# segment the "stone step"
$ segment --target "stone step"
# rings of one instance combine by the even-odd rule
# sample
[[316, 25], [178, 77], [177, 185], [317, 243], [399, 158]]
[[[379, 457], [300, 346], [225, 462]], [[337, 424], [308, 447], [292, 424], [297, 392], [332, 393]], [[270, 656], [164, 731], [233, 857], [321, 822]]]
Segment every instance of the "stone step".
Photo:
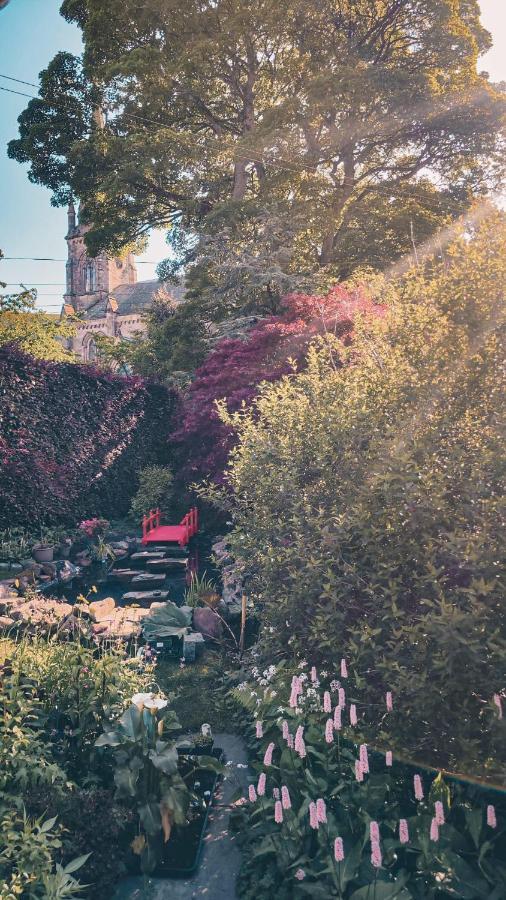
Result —
[[146, 591], [136, 591], [128, 592], [122, 595], [122, 601], [129, 603], [149, 604], [154, 601], [167, 601], [169, 597], [169, 591], [155, 590], [150, 590]]
[[186, 558], [165, 558], [161, 559], [151, 559], [146, 562], [146, 567], [149, 572], [159, 572], [181, 570], [187, 567], [188, 561]]
[[132, 585], [138, 586], [140, 587], [144, 585], [148, 586], [159, 585], [163, 584], [165, 580], [165, 573], [138, 573], [132, 580]]

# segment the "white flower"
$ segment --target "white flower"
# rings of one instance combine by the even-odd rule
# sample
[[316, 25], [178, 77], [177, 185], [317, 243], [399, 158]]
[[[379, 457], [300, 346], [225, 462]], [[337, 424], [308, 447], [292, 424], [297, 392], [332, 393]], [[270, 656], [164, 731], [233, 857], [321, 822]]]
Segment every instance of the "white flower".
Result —
[[331, 692], [335, 693], [339, 690], [340, 684], [340, 682], [336, 680], [332, 680], [330, 683], [330, 688]]
[[237, 686], [237, 690], [240, 691], [245, 691], [248, 687], [248, 683], [246, 682], [242, 682]]
[[139, 693], [132, 695], [131, 702], [136, 705], [144, 706], [149, 701], [153, 698], [153, 692], [147, 693]]
[[168, 705], [168, 701], [166, 699], [158, 698], [154, 698], [150, 700], [146, 700], [144, 704], [145, 708], [152, 710], [160, 710], [164, 708]]
[[321, 673], [320, 673], [323, 678], [326, 678], [328, 676], [328, 672], [322, 670]]
[[299, 662], [298, 667], [302, 669], [308, 665], [307, 660], [303, 659], [303, 660]]

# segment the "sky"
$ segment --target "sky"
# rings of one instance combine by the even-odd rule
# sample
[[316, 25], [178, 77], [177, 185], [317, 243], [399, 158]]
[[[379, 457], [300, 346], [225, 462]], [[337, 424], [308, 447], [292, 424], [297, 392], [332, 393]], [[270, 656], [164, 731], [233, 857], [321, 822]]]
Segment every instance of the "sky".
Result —
[[[60, 309], [65, 277], [66, 245], [64, 239], [67, 223], [65, 210], [51, 207], [49, 190], [28, 182], [27, 167], [8, 159], [6, 149], [8, 141], [17, 136], [17, 118], [28, 102], [28, 98], [0, 90], [0, 246], [6, 257], [53, 257], [57, 262], [40, 262], [28, 260], [4, 260], [0, 262], [0, 280], [8, 284], [7, 290], [15, 291], [21, 282], [38, 290], [37, 306], [54, 313]], [[59, 50], [66, 50], [78, 55], [81, 49], [80, 33], [77, 27], [68, 24], [59, 15], [60, 0], [11, 0], [4, 8], [0, 0], [0, 74], [30, 82], [37, 82], [39, 73]], [[482, 22], [492, 35], [495, 46], [482, 58], [479, 69], [488, 71], [493, 81], [506, 81], [506, 0], [481, 0]], [[152, 233], [147, 251], [137, 258], [139, 279], [143, 280], [156, 277], [155, 265], [168, 255], [163, 232]], [[33, 88], [0, 78], [0, 87], [28, 93], [36, 92]]]

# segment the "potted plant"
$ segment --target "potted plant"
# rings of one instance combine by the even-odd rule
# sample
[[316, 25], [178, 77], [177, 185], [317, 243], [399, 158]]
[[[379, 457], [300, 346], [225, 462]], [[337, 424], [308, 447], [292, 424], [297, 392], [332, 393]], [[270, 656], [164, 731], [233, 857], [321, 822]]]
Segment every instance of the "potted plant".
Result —
[[193, 736], [194, 752], [198, 755], [202, 754], [205, 755], [210, 755], [212, 752], [214, 744], [214, 739], [212, 733], [211, 726], [205, 722], [201, 727], [201, 731]]
[[35, 561], [39, 563], [53, 562], [55, 546], [52, 533], [50, 529], [45, 529], [41, 527], [40, 530], [40, 541], [32, 546], [32, 555]]

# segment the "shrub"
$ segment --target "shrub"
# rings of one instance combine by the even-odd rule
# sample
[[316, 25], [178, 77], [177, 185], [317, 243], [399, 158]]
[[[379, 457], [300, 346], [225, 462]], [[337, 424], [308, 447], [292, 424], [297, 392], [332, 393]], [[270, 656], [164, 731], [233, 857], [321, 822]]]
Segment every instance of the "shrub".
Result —
[[66, 521], [72, 524], [81, 518], [101, 515], [118, 517], [128, 511], [130, 500], [137, 487], [137, 473], [142, 466], [165, 462], [167, 454], [167, 439], [174, 395], [162, 386], [149, 384], [138, 378], [127, 378], [98, 372], [86, 366], [53, 363], [33, 358], [8, 345], [0, 347], [0, 388], [2, 407], [0, 447], [2, 504], [0, 510], [0, 526]]
[[336, 370], [333, 364], [334, 340], [312, 345], [306, 371], [264, 387], [252, 408], [223, 418], [239, 437], [227, 477], [233, 497], [226, 501], [235, 526], [228, 540], [257, 602], [263, 606], [267, 625], [275, 631], [270, 642], [280, 653], [302, 652], [333, 665], [337, 640], [356, 660], [356, 684], [366, 685], [368, 700], [378, 702], [387, 687], [403, 700], [403, 713], [389, 726], [392, 742], [439, 766], [500, 771], [504, 752], [504, 722], [495, 718], [492, 697], [503, 690], [506, 673], [506, 624], [499, 562], [502, 544], [499, 513], [503, 483], [502, 440], [499, 428], [504, 351], [504, 329], [501, 314], [506, 255], [504, 215], [496, 214], [446, 251], [444, 262], [410, 274], [400, 284], [386, 316], [356, 319], [353, 346], [335, 348], [350, 364]]
[[[248, 900], [270, 898], [334, 897], [346, 900], [470, 897], [487, 898], [503, 896], [506, 890], [506, 869], [504, 865], [506, 804], [500, 793], [409, 766], [387, 755], [389, 744], [366, 745], [361, 731], [372, 710], [352, 681], [354, 667], [348, 660], [349, 678], [338, 673], [310, 671], [305, 660], [297, 667], [271, 666], [235, 689], [235, 697], [255, 720], [255, 728], [250, 727], [254, 769], [258, 774], [249, 790], [249, 800], [238, 807], [234, 817], [244, 855], [238, 886], [239, 896]], [[357, 709], [357, 722], [354, 726], [353, 708]], [[383, 717], [390, 715], [384, 702]]]
[[164, 513], [169, 513], [172, 497], [172, 490], [173, 476], [171, 471], [168, 467], [160, 466], [151, 466], [142, 469], [138, 474], [139, 487], [131, 503], [130, 515], [137, 520], [141, 519], [143, 515], [153, 509], [159, 508]]

